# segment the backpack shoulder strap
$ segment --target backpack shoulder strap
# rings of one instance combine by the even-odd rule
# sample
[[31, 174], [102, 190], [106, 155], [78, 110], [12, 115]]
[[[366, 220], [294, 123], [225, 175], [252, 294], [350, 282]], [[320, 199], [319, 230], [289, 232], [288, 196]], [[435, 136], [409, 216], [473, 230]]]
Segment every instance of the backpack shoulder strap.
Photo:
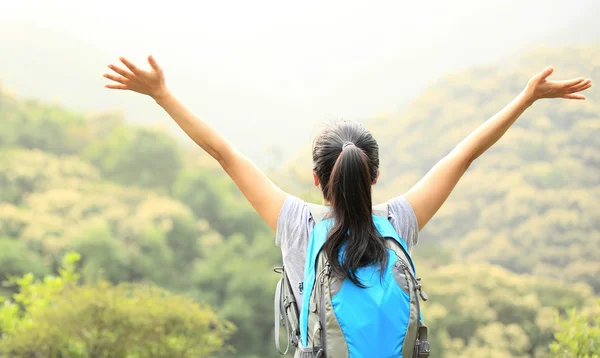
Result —
[[[406, 256], [410, 262], [414, 272], [414, 266], [405, 241], [395, 230], [389, 221], [389, 204], [385, 203], [374, 206], [372, 211], [374, 224], [379, 232], [382, 236], [391, 239], [397, 243], [397, 245], [388, 245], [393, 251], [402, 250], [404, 254], [402, 256], [400, 251], [396, 253], [398, 257]], [[309, 243], [309, 249], [313, 244], [317, 244], [314, 250], [315, 256], [310, 259], [315, 263], [316, 257], [325, 241], [330, 224], [326, 225], [318, 225], [323, 221], [327, 221], [331, 223], [331, 211], [330, 207], [310, 203], [306, 203], [307, 207], [315, 223], [315, 227]], [[314, 236], [316, 230], [320, 238], [317, 242], [313, 243], [312, 237]], [[305, 265], [305, 274], [308, 267], [309, 251], [307, 249], [307, 261]], [[323, 228], [318, 228], [319, 226], [323, 226]]]
[[[331, 217], [331, 209], [325, 206], [311, 203], [305, 203], [310, 212], [312, 217], [315, 222], [315, 224], [326, 219]], [[373, 207], [373, 215], [380, 217], [388, 218], [388, 213], [389, 207], [387, 203], [380, 204]]]
[[326, 219], [331, 217], [331, 212], [330, 208], [325, 206], [311, 203], [306, 203], [306, 205], [315, 223], [316, 224]]
[[[390, 222], [386, 211], [385, 217], [373, 215], [373, 221], [377, 229], [382, 236], [391, 240], [393, 244], [389, 242], [387, 246], [394, 251], [399, 258], [406, 257], [414, 274], [416, 270], [412, 261], [412, 258], [410, 254], [406, 243], [402, 237], [398, 234]], [[387, 204], [385, 207], [387, 211]]]
[[[317, 259], [328, 235], [328, 233], [333, 223], [333, 218], [323, 219], [324, 216], [313, 217], [315, 221], [315, 226], [312, 231], [306, 251], [306, 258], [304, 270], [303, 290], [302, 299], [302, 305], [300, 315], [300, 329], [301, 343], [305, 348], [308, 343], [308, 319], [311, 295], [315, 284]], [[316, 215], [321, 215], [317, 211]], [[322, 219], [317, 221], [319, 217]]]
[[[274, 328], [274, 335], [276, 348], [280, 354], [285, 355], [289, 351], [290, 343], [297, 348], [299, 335], [298, 316], [299, 315], [294, 295], [284, 267], [278, 267], [273, 270], [277, 273], [280, 273], [281, 276], [276, 288], [274, 300], [274, 313], [275, 317]], [[284, 351], [281, 350], [280, 341], [280, 329], [281, 325], [285, 328], [286, 332], [287, 345]]]
[[375, 216], [381, 217], [388, 218], [389, 214], [389, 207], [387, 203], [383, 203], [385, 204], [381, 204], [374, 206], [373, 207], [373, 213], [371, 213]]

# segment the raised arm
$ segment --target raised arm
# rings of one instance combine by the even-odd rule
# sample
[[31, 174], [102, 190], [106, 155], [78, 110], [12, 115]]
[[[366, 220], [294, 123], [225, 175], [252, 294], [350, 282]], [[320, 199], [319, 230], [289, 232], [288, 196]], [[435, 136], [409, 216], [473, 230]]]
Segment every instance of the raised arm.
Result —
[[447, 155], [434, 166], [419, 182], [404, 195], [412, 207], [416, 215], [420, 230], [424, 227], [440, 208], [472, 162], [498, 141], [523, 112], [539, 99], [546, 98], [558, 98], [584, 100], [585, 96], [578, 93], [591, 87], [591, 79], [580, 78], [564, 81], [548, 81], [547, 78], [553, 73], [553, 68], [549, 67], [530, 79], [525, 89], [511, 102], [499, 112], [484, 123], [462, 141]]
[[153, 57], [149, 56], [150, 69], [141, 69], [131, 62], [124, 58], [119, 58], [127, 69], [112, 64], [107, 66], [117, 74], [107, 74], [103, 75], [114, 82], [105, 86], [110, 89], [129, 90], [150, 96], [164, 109], [192, 140], [210, 155], [217, 160], [254, 208], [270, 227], [275, 231], [280, 210], [286, 198], [286, 193], [269, 180], [264, 173], [247, 158], [238, 151], [217, 131], [208, 124], [189, 111], [167, 88], [163, 72]]

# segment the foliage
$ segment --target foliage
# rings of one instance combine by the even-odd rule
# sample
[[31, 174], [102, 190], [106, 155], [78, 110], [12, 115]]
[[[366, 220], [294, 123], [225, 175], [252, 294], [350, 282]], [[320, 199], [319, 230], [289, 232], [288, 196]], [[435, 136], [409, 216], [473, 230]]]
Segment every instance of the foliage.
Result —
[[197, 263], [192, 280], [198, 288], [198, 299], [211, 305], [220, 307], [219, 312], [224, 318], [234, 323], [238, 330], [231, 338], [231, 344], [238, 349], [238, 354], [246, 354], [251, 352], [262, 357], [276, 356], [272, 344], [273, 308], [273, 288], [276, 284], [278, 277], [272, 270], [274, 266], [273, 262], [280, 260], [277, 251], [273, 250], [273, 238], [267, 235], [259, 236], [254, 244], [249, 244], [240, 234], [224, 240], [216, 238], [206, 240], [203, 244], [204, 251], [211, 252], [205, 259]]
[[481, 357], [547, 357], [547, 349], [553, 338], [553, 315], [555, 311], [565, 312], [572, 307], [588, 307], [594, 302], [594, 295], [590, 287], [584, 284], [567, 284], [554, 280], [525, 275], [516, 275], [502, 268], [485, 264], [460, 264], [455, 263], [434, 268], [425, 265], [418, 268], [423, 280], [423, 285], [430, 298], [424, 305], [424, 320], [431, 329], [432, 347], [438, 357], [451, 358], [468, 356]]
[[190, 357], [208, 356], [221, 350], [225, 339], [232, 331], [232, 325], [219, 319], [210, 309], [200, 306], [189, 298], [174, 295], [152, 286], [120, 285], [116, 287], [104, 281], [95, 285], [76, 286], [78, 275], [75, 270], [75, 263], [80, 257], [76, 254], [67, 254], [63, 263], [63, 268], [59, 277], [47, 277], [42, 281], [35, 281], [30, 273], [20, 278], [13, 278], [12, 282], [18, 285], [20, 290], [13, 303], [7, 301], [0, 310], [0, 327], [2, 334], [0, 341], [0, 351], [11, 356], [82, 357]]
[[50, 272], [49, 268], [40, 255], [34, 252], [29, 250], [23, 242], [16, 239], [8, 238], [0, 238], [0, 252], [2, 253], [0, 257], [0, 266], [5, 275], [10, 276], [21, 275], [25, 273], [31, 273], [37, 276], [40, 276]]
[[248, 240], [252, 240], [257, 233], [270, 230], [262, 220], [257, 220], [257, 215], [253, 209], [247, 202], [231, 180], [215, 180], [215, 178], [221, 178], [224, 174], [221, 168], [213, 168], [209, 165], [197, 166], [191, 165], [181, 171], [173, 187], [173, 196], [183, 202], [199, 217], [205, 218], [210, 223], [212, 227], [226, 237], [238, 233], [246, 235]]
[[83, 157], [98, 167], [106, 178], [122, 184], [153, 188], [159, 187], [170, 188], [173, 184], [182, 164], [178, 148], [174, 139], [158, 131], [144, 128], [133, 129], [125, 126], [121, 126], [114, 129], [104, 138], [99, 138], [84, 150]]
[[22, 101], [7, 94], [2, 94], [0, 101], [0, 140], [0, 147], [19, 147], [29, 149], [35, 149], [58, 154], [71, 154], [79, 152], [91, 138], [88, 128], [83, 118], [79, 115], [54, 105], [48, 105], [32, 100]]
[[558, 357], [571, 358], [571, 357], [592, 358], [596, 358], [600, 357], [600, 300], [595, 307], [585, 310], [569, 309], [567, 317], [557, 316], [556, 323], [557, 330], [555, 334], [556, 341], [551, 346], [551, 352]]
[[[203, 233], [212, 230], [207, 226], [201, 224], [183, 204], [170, 198], [136, 188], [127, 188], [101, 181], [98, 172], [86, 163], [71, 157], [57, 157], [37, 151], [11, 151], [0, 162], [0, 179], [5, 185], [6, 193], [11, 193], [0, 206], [0, 227], [2, 235], [19, 239], [25, 247], [40, 255], [57, 259], [65, 250], [74, 249], [84, 254], [85, 273], [104, 269], [105, 278], [113, 282], [126, 281], [151, 280], [160, 284], [170, 282], [173, 286], [182, 280], [172, 278], [176, 274], [192, 267], [193, 261], [199, 254], [198, 239]], [[164, 270], [155, 270], [157, 264]], [[0, 273], [4, 272], [4, 268], [0, 266]], [[50, 264], [58, 265], [56, 260]]]

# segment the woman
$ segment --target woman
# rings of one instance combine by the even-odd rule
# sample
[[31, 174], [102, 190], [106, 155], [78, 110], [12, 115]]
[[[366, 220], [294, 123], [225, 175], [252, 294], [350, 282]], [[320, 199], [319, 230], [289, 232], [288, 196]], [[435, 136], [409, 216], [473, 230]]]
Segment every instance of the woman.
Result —
[[[356, 123], [344, 121], [335, 124], [321, 133], [313, 143], [313, 165], [314, 184], [321, 189], [325, 205], [331, 208], [334, 225], [328, 232], [323, 248], [335, 276], [349, 280], [358, 287], [365, 286], [356, 273], [362, 268], [375, 263], [384, 269], [388, 259], [385, 242], [374, 226], [371, 188], [377, 181], [379, 173], [378, 144], [366, 129]], [[105, 86], [110, 89], [129, 90], [147, 95], [154, 99], [198, 145], [219, 162], [257, 212], [276, 233], [276, 243], [281, 247], [284, 265], [297, 303], [302, 303], [300, 288], [304, 278], [306, 249], [317, 219], [307, 204], [301, 200], [284, 192], [266, 177], [251, 161], [238, 151], [212, 127], [189, 111], [167, 88], [163, 72], [153, 57], [149, 56], [150, 69], [142, 69], [124, 58], [119, 58], [126, 68], [111, 65], [107, 66], [115, 72], [104, 76], [114, 82]], [[565, 81], [548, 81], [554, 69], [549, 67], [531, 78], [523, 90], [513, 101], [469, 135], [441, 160], [409, 191], [387, 203], [387, 218], [400, 238], [404, 239], [408, 252], [417, 243], [418, 233], [431, 219], [445, 201], [470, 164], [498, 140], [528, 107], [541, 98], [586, 99], [580, 92], [591, 87], [591, 79], [578, 78]]]

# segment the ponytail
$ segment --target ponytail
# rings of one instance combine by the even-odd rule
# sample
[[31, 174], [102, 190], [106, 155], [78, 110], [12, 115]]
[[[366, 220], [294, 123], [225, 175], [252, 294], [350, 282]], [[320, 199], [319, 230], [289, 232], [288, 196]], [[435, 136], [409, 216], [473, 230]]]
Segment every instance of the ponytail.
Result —
[[[370, 160], [365, 151], [351, 142], [344, 142], [342, 148], [332, 168], [328, 181], [323, 189], [323, 193], [333, 209], [334, 224], [323, 247], [329, 260], [332, 271], [339, 276], [348, 278], [359, 287], [365, 287], [356, 276], [356, 270], [361, 267], [376, 263], [380, 264], [382, 275], [387, 263], [387, 252], [384, 240], [380, 236], [372, 221], [372, 200], [371, 187], [378, 174], [372, 172], [374, 166], [370, 164]], [[340, 261], [340, 252], [344, 244], [345, 245]]]

